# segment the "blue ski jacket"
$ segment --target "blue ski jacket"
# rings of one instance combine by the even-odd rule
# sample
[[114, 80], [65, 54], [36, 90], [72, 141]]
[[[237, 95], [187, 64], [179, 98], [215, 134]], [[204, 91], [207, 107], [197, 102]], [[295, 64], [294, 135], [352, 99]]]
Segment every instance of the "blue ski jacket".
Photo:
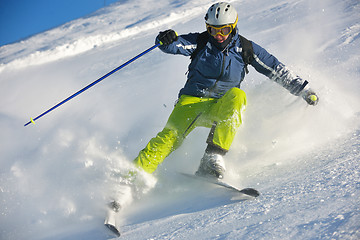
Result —
[[[239, 36], [237, 32], [224, 50], [218, 49], [215, 45], [208, 41], [205, 47], [200, 50], [196, 56], [191, 62], [188, 68], [187, 80], [185, 86], [180, 90], [179, 97], [184, 94], [199, 97], [203, 97], [220, 98], [230, 89], [234, 87], [240, 88], [240, 85], [245, 76], [245, 64], [241, 55], [242, 48]], [[269, 53], [263, 48], [252, 41], [254, 53], [254, 60], [250, 63], [256, 70], [282, 86], [288, 90], [293, 94], [298, 96], [307, 84], [307, 81], [294, 74], [283, 64], [275, 57]], [[173, 54], [178, 54], [186, 56], [190, 56], [195, 50], [197, 46], [197, 39], [200, 33], [191, 33], [178, 36], [178, 40], [168, 45], [160, 45], [159, 47], [163, 52]], [[158, 38], [155, 43], [159, 43]]]

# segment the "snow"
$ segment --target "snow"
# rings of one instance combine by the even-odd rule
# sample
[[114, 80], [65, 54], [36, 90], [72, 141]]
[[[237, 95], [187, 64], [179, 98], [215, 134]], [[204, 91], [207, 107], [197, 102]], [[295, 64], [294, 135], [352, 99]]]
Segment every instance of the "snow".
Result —
[[[317, 107], [307, 106], [303, 100], [293, 96], [252, 69], [242, 85], [249, 101], [244, 120], [226, 160], [228, 170], [226, 180], [239, 187], [256, 187], [262, 194], [256, 201], [233, 201], [230, 192], [201, 183], [196, 183], [179, 175], [177, 171], [194, 172], [204, 151], [208, 129], [200, 128], [191, 133], [181, 148], [169, 157], [146, 184], [157, 183], [151, 191], [137, 199], [123, 212], [121, 228], [122, 239], [360, 239], [359, 176], [360, 140], [359, 76], [360, 4], [357, 0], [334, 1], [284, 0], [230, 1], [239, 11], [239, 29], [241, 34], [265, 47], [299, 75], [307, 79], [321, 98]], [[37, 121], [35, 125], [23, 126], [26, 122], [151, 46], [158, 32], [172, 27], [180, 34], [204, 30], [203, 15], [214, 1], [202, 0], [189, 1], [135, 0], [119, 2], [94, 13], [28, 39], [0, 48], [0, 167], [0, 239], [107, 239], [111, 237], [103, 226], [106, 202], [121, 181], [119, 177], [139, 151], [165, 124], [179, 90], [183, 86], [189, 58], [167, 55], [156, 49], [152, 51]]]

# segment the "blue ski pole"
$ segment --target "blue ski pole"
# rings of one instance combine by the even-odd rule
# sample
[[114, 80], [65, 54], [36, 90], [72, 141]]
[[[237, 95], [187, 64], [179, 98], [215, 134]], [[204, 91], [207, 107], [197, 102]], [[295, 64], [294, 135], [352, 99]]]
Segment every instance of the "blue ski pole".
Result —
[[129, 64], [142, 56], [156, 48], [162, 44], [158, 43], [129, 60], [120, 66], [114, 69], [108, 73], [98, 79], [67, 98], [62, 101], [51, 108], [44, 112], [38, 116], [34, 118], [30, 118], [30, 121], [25, 124], [24, 126], [26, 126], [30, 124], [31, 123], [35, 124], [35, 121], [63, 104], [80, 94], [93, 86], [106, 78], [116, 72]]

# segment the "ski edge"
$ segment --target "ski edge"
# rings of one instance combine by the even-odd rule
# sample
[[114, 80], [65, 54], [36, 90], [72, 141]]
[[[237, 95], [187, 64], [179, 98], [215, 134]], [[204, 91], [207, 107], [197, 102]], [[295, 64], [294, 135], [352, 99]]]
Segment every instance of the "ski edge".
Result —
[[210, 183], [227, 188], [241, 193], [248, 196], [256, 198], [256, 197], [260, 196], [260, 192], [257, 190], [253, 188], [245, 188], [241, 189], [220, 180], [208, 178], [209, 177], [196, 176], [195, 174], [191, 174], [187, 173], [179, 172], [181, 175], [195, 179], [204, 181]]

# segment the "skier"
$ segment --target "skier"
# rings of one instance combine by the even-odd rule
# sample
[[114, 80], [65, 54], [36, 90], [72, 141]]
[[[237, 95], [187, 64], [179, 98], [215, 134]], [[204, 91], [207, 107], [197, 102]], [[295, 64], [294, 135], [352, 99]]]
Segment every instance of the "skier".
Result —
[[[238, 16], [237, 12], [231, 4], [223, 2], [219, 2], [210, 7], [205, 15], [206, 33], [191, 33], [178, 36], [176, 32], [170, 29], [159, 33], [154, 42], [161, 44], [159, 48], [166, 53], [191, 56], [191, 61], [188, 69], [186, 85], [180, 90], [177, 102], [163, 130], [150, 140], [144, 149], [140, 151], [134, 162], [137, 167], [148, 173], [153, 173], [169, 154], [178, 148], [186, 137], [195, 127], [202, 126], [211, 128], [207, 141], [207, 147], [195, 175], [223, 179], [226, 170], [224, 156], [229, 150], [238, 128], [242, 122], [242, 114], [246, 106], [246, 93], [240, 89], [240, 85], [244, 78], [249, 64], [261, 73], [290, 91], [293, 95], [300, 96], [310, 105], [316, 105], [319, 99], [315, 92], [310, 89], [307, 81], [294, 74], [287, 68], [279, 60], [255, 43], [247, 40], [240, 35], [237, 28]], [[109, 207], [116, 212], [126, 202], [125, 191], [129, 196], [131, 189], [123, 190], [121, 199], [114, 200]], [[116, 231], [116, 225], [109, 216], [105, 223], [111, 229]], [[141, 171], [133, 173], [138, 176]]]
[[[193, 56], [188, 69], [187, 80], [185, 85], [180, 91], [178, 100], [163, 130], [156, 135], [139, 154], [134, 161], [136, 165], [149, 173], [155, 171], [159, 164], [173, 151], [179, 147], [186, 136], [197, 126], [203, 126], [211, 128], [207, 141], [207, 147], [203, 156], [196, 174], [218, 178], [223, 178], [226, 169], [223, 157], [229, 150], [236, 132], [242, 121], [242, 113], [246, 105], [246, 96], [244, 91], [240, 89], [240, 85], [244, 78], [247, 70], [246, 62], [241, 52], [244, 47], [237, 29], [238, 15], [234, 7], [228, 3], [220, 2], [210, 6], [205, 16], [205, 20], [207, 32], [203, 34], [197, 33], [192, 33], [178, 36], [174, 30], [168, 30], [159, 33], [156, 39], [156, 43], [161, 43], [160, 49], [166, 53]], [[276, 58], [254, 42], [250, 42], [252, 46], [250, 64], [258, 71], [281, 85], [295, 95], [303, 97], [308, 104], [316, 105], [319, 99], [315, 93], [308, 86], [308, 82], [293, 74]], [[207, 40], [201, 50], [199, 48], [199, 39], [204, 35]]]

